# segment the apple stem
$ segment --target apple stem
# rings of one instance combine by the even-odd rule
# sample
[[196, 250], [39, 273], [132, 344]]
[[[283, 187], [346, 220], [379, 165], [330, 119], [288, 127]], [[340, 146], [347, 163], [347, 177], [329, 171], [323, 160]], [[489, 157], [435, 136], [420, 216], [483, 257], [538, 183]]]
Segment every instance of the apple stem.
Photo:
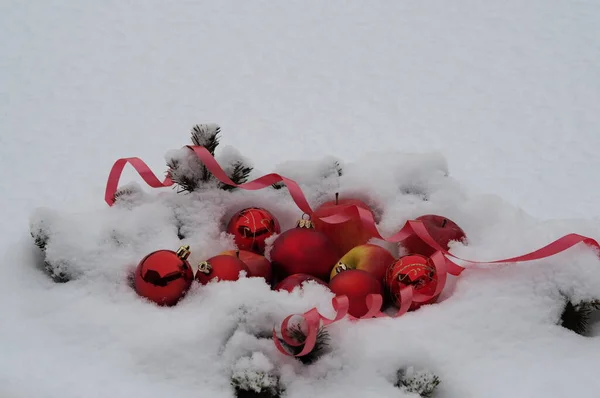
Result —
[[340, 204], [339, 203], [339, 192], [336, 192], [335, 195], [336, 205]]
[[236, 256], [239, 260], [240, 256], [240, 250], [236, 250]]
[[442, 223], [442, 227], [445, 227], [447, 223], [447, 219], [444, 219]]

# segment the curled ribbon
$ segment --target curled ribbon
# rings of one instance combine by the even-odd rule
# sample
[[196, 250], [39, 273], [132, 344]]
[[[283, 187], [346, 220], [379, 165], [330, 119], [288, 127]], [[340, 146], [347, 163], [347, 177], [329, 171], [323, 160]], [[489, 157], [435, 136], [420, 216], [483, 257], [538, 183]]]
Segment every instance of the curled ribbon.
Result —
[[[352, 320], [386, 317], [399, 317], [408, 311], [412, 303], [423, 303], [440, 294], [445, 286], [447, 274], [460, 275], [466, 268], [455, 263], [452, 259], [459, 260], [474, 267], [484, 264], [513, 263], [538, 260], [549, 257], [565, 251], [578, 244], [583, 243], [599, 253], [600, 246], [595, 239], [572, 233], [564, 236], [535, 251], [520, 256], [498, 260], [481, 262], [459, 258], [441, 247], [431, 236], [421, 221], [409, 220], [397, 233], [384, 238], [379, 232], [371, 212], [353, 205], [348, 205], [340, 208], [335, 214], [319, 219], [325, 223], [332, 224], [343, 223], [349, 220], [359, 219], [371, 237], [390, 242], [400, 242], [414, 234], [436, 251], [431, 257], [437, 278], [435, 291], [431, 294], [424, 294], [417, 292], [410, 285], [400, 289], [400, 307], [394, 315], [388, 315], [381, 312], [384, 297], [373, 293], [366, 298], [368, 312], [358, 319], [348, 314], [349, 301], [347, 296], [336, 296], [331, 300], [335, 315], [332, 319], [323, 316], [315, 307], [302, 314], [293, 314], [284, 319], [281, 326], [281, 339], [290, 346], [303, 346], [302, 351], [294, 356], [301, 356], [309, 354], [315, 346], [319, 328], [336, 322], [347, 316]], [[242, 184], [236, 184], [231, 180], [206, 148], [199, 146], [186, 146], [196, 154], [210, 172], [221, 182], [244, 190], [259, 190], [280, 182], [285, 184], [293, 200], [300, 210], [312, 218], [314, 213], [300, 187], [295, 181], [275, 173], [268, 174]], [[118, 159], [110, 170], [105, 192], [105, 200], [110, 207], [114, 204], [120, 178], [126, 165], [130, 164], [151, 188], [171, 187], [174, 183], [168, 175], [161, 181], [142, 160], [136, 157]], [[302, 342], [298, 342], [291, 338], [287, 332], [289, 324], [294, 316], [302, 317], [306, 327], [306, 339]], [[284, 348], [274, 328], [273, 339], [279, 351], [286, 355], [293, 355]]]

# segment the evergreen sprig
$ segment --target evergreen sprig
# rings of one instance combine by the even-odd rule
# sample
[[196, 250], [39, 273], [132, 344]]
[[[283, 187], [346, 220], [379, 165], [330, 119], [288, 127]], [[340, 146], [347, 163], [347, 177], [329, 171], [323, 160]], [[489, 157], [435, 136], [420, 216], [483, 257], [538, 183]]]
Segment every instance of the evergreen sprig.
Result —
[[[202, 186], [208, 184], [214, 184], [221, 189], [231, 191], [237, 187], [227, 184], [221, 183], [198, 158], [191, 156], [187, 158], [174, 157], [167, 159], [168, 174], [171, 179], [179, 188], [178, 192], [192, 192], [198, 190]], [[220, 142], [221, 127], [215, 124], [197, 124], [191, 128], [191, 140], [194, 145], [206, 148], [213, 157]], [[236, 184], [241, 184], [247, 181], [250, 174], [253, 169], [241, 160], [236, 160], [227, 167], [223, 168], [227, 170], [228, 177]]]
[[441, 382], [438, 376], [427, 370], [416, 370], [412, 367], [399, 369], [397, 372], [397, 379], [395, 386], [408, 393], [415, 393], [424, 398], [428, 398], [432, 397], [436, 389]]
[[571, 299], [566, 298], [564, 308], [562, 314], [561, 313], [560, 325], [576, 333], [584, 336], [588, 334], [591, 317], [594, 312], [600, 310], [600, 299], [595, 299], [581, 302], [574, 304]]
[[239, 374], [232, 376], [230, 383], [234, 390], [237, 398], [278, 398], [283, 394], [284, 390], [279, 381], [279, 377], [270, 373], [258, 372], [253, 374], [245, 373]]
[[[228, 177], [237, 185], [242, 184], [248, 181], [248, 178], [253, 169], [253, 168], [246, 165], [243, 162], [239, 161], [234, 163], [233, 169]], [[224, 183], [220, 183], [220, 188], [224, 190], [232, 190], [237, 187]]]
[[[301, 362], [306, 365], [313, 363], [326, 353], [329, 346], [330, 336], [328, 332], [324, 327], [320, 327], [317, 333], [315, 345], [312, 351], [306, 355], [295, 357]], [[298, 346], [294, 346], [287, 344], [282, 338], [280, 341], [284, 347], [290, 351], [293, 355], [297, 355], [303, 350], [305, 341], [307, 336], [298, 323], [288, 328], [287, 332], [289, 337], [302, 344]]]

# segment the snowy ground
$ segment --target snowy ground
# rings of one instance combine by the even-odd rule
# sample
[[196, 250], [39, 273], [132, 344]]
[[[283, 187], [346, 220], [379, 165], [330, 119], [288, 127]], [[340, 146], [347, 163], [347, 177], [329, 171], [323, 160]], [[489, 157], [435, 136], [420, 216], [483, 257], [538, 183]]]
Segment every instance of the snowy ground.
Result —
[[[138, 300], [119, 277], [125, 264], [158, 247], [177, 245], [159, 207], [120, 214], [103, 203], [104, 184], [112, 161], [123, 156], [141, 156], [158, 174], [164, 170], [164, 152], [187, 143], [189, 129], [194, 123], [217, 122], [223, 127], [222, 145], [232, 145], [255, 163], [257, 175], [278, 169], [295, 178], [286, 159], [318, 161], [329, 155], [341, 159], [350, 171], [340, 186], [368, 193], [383, 209], [382, 231], [390, 233], [406, 219], [428, 212], [443, 212], [463, 226], [470, 238], [470, 246], [455, 246], [456, 254], [473, 259], [493, 259], [525, 253], [571, 231], [599, 239], [596, 175], [600, 145], [600, 69], [597, 64], [600, 47], [600, 6], [593, 2], [545, 1], [489, 3], [470, 1], [442, 2], [285, 2], [117, 2], [21, 2], [0, 0], [0, 155], [3, 222], [0, 226], [3, 275], [0, 284], [0, 397], [231, 396], [228, 373], [241, 357], [260, 350], [280, 369], [290, 397], [402, 397], [390, 382], [397, 367], [411, 363], [432, 369], [441, 376], [440, 397], [550, 397], [593, 396], [600, 388], [595, 371], [600, 353], [600, 326], [594, 326], [594, 337], [584, 338], [554, 325], [561, 307], [560, 289], [582, 298], [600, 295], [600, 263], [590, 252], [578, 248], [546, 261], [494, 270], [465, 272], [450, 299], [398, 319], [334, 325], [333, 353], [308, 369], [278, 355], [271, 343], [258, 341], [247, 332], [317, 303], [327, 310], [328, 294], [316, 291], [304, 298], [273, 294], [252, 280], [195, 291], [174, 309], [158, 309]], [[59, 212], [64, 253], [74, 254], [81, 279], [57, 286], [35, 267], [39, 257], [28, 234], [29, 217], [40, 206]], [[223, 201], [222, 213], [252, 198], [275, 207], [288, 227], [295, 216], [291, 202], [258, 193]], [[129, 252], [100, 245], [105, 229], [119, 225], [134, 244]], [[407, 185], [419, 185], [431, 196], [428, 202], [398, 192]], [[197, 257], [208, 255], [217, 236], [198, 241]], [[310, 194], [316, 199], [323, 186], [304, 172]], [[200, 212], [210, 225], [205, 227], [215, 231], [217, 214]], [[239, 305], [247, 303], [250, 311], [240, 326]], [[376, 180], [365, 178], [367, 171], [380, 171]], [[451, 178], [438, 175], [446, 166]], [[136, 179], [129, 171], [123, 181]]]

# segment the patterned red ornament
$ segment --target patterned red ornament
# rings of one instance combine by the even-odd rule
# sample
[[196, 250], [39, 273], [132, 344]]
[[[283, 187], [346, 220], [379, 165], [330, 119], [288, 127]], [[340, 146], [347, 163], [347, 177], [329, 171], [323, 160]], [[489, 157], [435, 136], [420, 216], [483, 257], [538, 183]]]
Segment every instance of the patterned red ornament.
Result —
[[265, 246], [265, 240], [272, 235], [280, 233], [280, 225], [277, 219], [271, 213], [264, 209], [260, 208], [247, 208], [240, 211], [231, 218], [227, 227], [227, 232], [233, 235], [236, 244], [240, 250], [246, 250], [254, 252], [258, 254], [264, 254]]
[[[436, 275], [435, 268], [429, 257], [424, 256], [417, 254], [413, 254], [401, 257], [387, 270], [385, 281], [386, 290], [394, 305], [400, 308], [400, 288], [404, 286], [411, 285], [414, 289], [414, 291], [422, 294], [431, 295], [435, 293], [437, 280]], [[424, 304], [430, 304], [436, 301], [439, 295], [423, 303], [412, 302], [410, 310], [415, 310]]]
[[134, 289], [138, 295], [156, 303], [160, 305], [171, 306], [176, 304], [188, 291], [194, 278], [193, 270], [187, 260], [190, 254], [189, 246], [181, 246], [177, 252], [169, 250], [159, 250], [149, 254], [141, 260], [135, 272], [134, 281]]

